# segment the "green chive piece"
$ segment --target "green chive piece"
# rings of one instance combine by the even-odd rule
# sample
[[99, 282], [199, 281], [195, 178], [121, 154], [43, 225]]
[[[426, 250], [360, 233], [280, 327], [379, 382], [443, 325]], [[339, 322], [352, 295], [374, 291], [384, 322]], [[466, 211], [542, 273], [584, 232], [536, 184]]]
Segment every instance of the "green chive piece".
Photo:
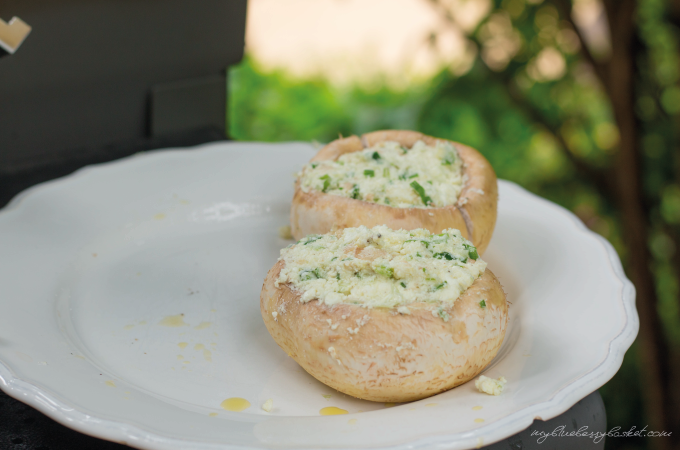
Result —
[[318, 163], [312, 163], [311, 165], [312, 169], [315, 169], [318, 165]]
[[470, 259], [478, 260], [479, 256], [477, 250], [474, 246], [467, 244], [463, 244], [465, 249], [468, 250], [468, 255]]
[[431, 197], [427, 196], [424, 189], [417, 181], [414, 181], [410, 183], [410, 185], [416, 192], [418, 194], [425, 205], [429, 205], [433, 203]]
[[479, 304], [482, 309], [486, 308], [486, 303], [484, 298]]
[[446, 322], [448, 321], [450, 317], [449, 316], [443, 309], [439, 309], [437, 312], [438, 316], [443, 320]]
[[434, 287], [434, 289], [435, 291], [440, 289], [444, 287], [447, 283], [446, 281], [445, 281], [440, 284]]
[[336, 273], [336, 279], [339, 280], [340, 280], [340, 274], [338, 273]]
[[453, 260], [454, 258], [450, 253], [446, 252], [441, 252], [439, 253], [435, 253], [433, 256], [434, 258], [439, 259]]
[[389, 178], [390, 174], [389, 168], [384, 168], [383, 171], [383, 177]]
[[373, 152], [372, 157], [376, 161], [381, 159], [381, 157], [378, 152]]
[[406, 288], [406, 284], [403, 282], [401, 282], [400, 285], [404, 288]]
[[414, 174], [408, 177], [408, 179], [410, 179], [418, 177], [419, 176], [416, 172], [416, 174]]
[[364, 176], [369, 177], [374, 177], [375, 173], [374, 170], [364, 170]]
[[302, 242], [304, 239], [303, 245], [307, 245], [321, 239], [323, 237], [320, 235], [310, 235], [302, 239], [300, 242]]
[[309, 281], [309, 280], [321, 278], [320, 274], [318, 273], [318, 269], [313, 269], [315, 270], [303, 270], [300, 274], [300, 279], [303, 281]]
[[384, 201], [386, 203], [384, 204], [390, 205], [390, 201], [389, 198], [386, 197]]
[[322, 187], [322, 192], [326, 192], [330, 186], [330, 176], [327, 174], [323, 176], [318, 179], [323, 180], [324, 180], [323, 189]]
[[354, 185], [352, 190], [351, 193], [351, 198], [356, 199], [360, 199], [360, 195], [359, 188], [357, 185]]
[[394, 269], [391, 267], [387, 267], [382, 265], [377, 267], [376, 268], [375, 270], [377, 274], [382, 275], [388, 278], [393, 278], [394, 276]]

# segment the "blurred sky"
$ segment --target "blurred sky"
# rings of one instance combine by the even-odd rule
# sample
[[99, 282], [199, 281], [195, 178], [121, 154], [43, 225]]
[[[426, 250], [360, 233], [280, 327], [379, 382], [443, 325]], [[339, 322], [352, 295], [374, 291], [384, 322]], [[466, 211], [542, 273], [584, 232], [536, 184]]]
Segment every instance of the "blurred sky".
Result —
[[[445, 24], [439, 13], [424, 0], [249, 0], [246, 40], [247, 51], [267, 68], [285, 68], [294, 75], [305, 76], [321, 74], [335, 82], [343, 83], [350, 80], [386, 76], [395, 81], [429, 77], [447, 65], [465, 65], [469, 57], [461, 31]], [[460, 12], [457, 16], [463, 27], [473, 26], [488, 12], [490, 5], [488, 0], [448, 1]], [[436, 29], [441, 37], [432, 46], [429, 37]]]
[[[393, 85], [406, 84], [414, 80], [428, 78], [446, 67], [455, 74], [464, 74], [469, 68], [478, 50], [465, 39], [465, 33], [473, 29], [491, 10], [491, 0], [439, 0], [453, 20], [447, 22], [441, 10], [427, 0], [250, 0], [248, 7], [246, 42], [247, 52], [267, 69], [282, 68], [294, 75], [306, 78], [319, 74], [335, 83], [343, 84], [356, 81], [381, 79]], [[485, 47], [482, 51], [482, 57], [490, 66], [502, 69], [520, 46], [514, 37], [509, 18], [499, 16], [489, 22]], [[607, 53], [606, 28], [597, 19], [603, 17], [600, 0], [574, 0], [575, 19], [598, 54]], [[562, 76], [563, 61], [548, 50], [537, 62], [537, 78], [553, 79]], [[509, 0], [505, 2], [512, 11], [512, 4], [540, 3], [544, 0]], [[438, 37], [432, 40], [433, 32]]]

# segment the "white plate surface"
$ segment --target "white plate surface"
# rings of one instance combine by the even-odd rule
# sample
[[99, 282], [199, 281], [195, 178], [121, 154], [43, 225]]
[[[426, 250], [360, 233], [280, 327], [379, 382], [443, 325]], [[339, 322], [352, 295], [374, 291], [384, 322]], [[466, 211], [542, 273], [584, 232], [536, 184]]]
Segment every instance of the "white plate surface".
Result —
[[[585, 228], [571, 213], [508, 182], [500, 182], [499, 216], [494, 237], [484, 258], [505, 286], [511, 305], [508, 333], [500, 353], [483, 373], [509, 379], [505, 392], [497, 397], [477, 393], [472, 382], [426, 400], [393, 406], [350, 398], [319, 383], [288, 358], [269, 336], [259, 314], [259, 294], [265, 274], [277, 259], [279, 250], [291, 242], [280, 238], [277, 229], [287, 223], [294, 174], [315, 152], [308, 144], [217, 143], [190, 150], [160, 151], [88, 168], [68, 177], [40, 185], [19, 196], [0, 215], [0, 388], [69, 427], [99, 437], [151, 449], [309, 449], [374, 448], [411, 449], [431, 448], [464, 449], [498, 441], [530, 426], [534, 418], [552, 419], [613, 377], [638, 330], [633, 291], [610, 244]], [[252, 405], [242, 412], [227, 411], [219, 405], [230, 397], [246, 398]], [[347, 415], [321, 416], [319, 410], [330, 405], [349, 411]], [[267, 414], [259, 406], [271, 397], [275, 409]]]

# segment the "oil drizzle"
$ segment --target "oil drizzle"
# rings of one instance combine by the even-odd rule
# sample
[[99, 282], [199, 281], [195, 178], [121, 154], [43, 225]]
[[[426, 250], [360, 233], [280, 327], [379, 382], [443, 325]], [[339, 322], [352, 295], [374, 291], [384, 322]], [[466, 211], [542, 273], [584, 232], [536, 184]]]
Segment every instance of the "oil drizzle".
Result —
[[187, 347], [188, 345], [188, 343], [186, 342], [181, 342], [177, 344], [180, 349], [183, 349]]
[[251, 406], [250, 402], [243, 398], [233, 397], [234, 398], [229, 398], [225, 400], [221, 403], [221, 407], [226, 410], [230, 411], [239, 412], [245, 410]]
[[478, 418], [474, 419], [474, 422], [479, 423], [481, 423], [485, 421], [485, 420], [481, 418]]
[[172, 316], [168, 316], [162, 319], [159, 323], [159, 325], [169, 327], [175, 327], [188, 326], [188, 324], [184, 322], [183, 317], [185, 316], [182, 314]]
[[114, 387], [115, 388], [116, 386], [114, 382], [115, 381], [110, 380], [106, 380], [108, 381], [105, 381], [105, 384], [110, 387]]
[[480, 410], [484, 407], [480, 406], [475, 406], [471, 409], [476, 410]]
[[201, 323], [193, 328], [196, 330], [198, 330], [205, 329], [211, 326], [213, 324], [210, 322], [201, 322]]
[[320, 410], [320, 415], [324, 416], [348, 414], [348, 411], [345, 410], [340, 408], [334, 407], [325, 407]]

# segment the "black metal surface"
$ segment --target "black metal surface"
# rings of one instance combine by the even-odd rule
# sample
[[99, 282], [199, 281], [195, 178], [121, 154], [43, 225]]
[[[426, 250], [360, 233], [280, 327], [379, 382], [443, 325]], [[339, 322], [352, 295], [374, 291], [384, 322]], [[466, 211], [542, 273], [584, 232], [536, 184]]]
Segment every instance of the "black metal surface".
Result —
[[227, 83], [225, 75], [215, 75], [177, 82], [158, 84], [152, 87], [150, 107], [150, 136], [165, 136], [171, 134], [189, 131], [208, 126], [221, 130], [225, 134], [227, 103]]
[[9, 168], [4, 170], [0, 166], [0, 207], [5, 206], [15, 195], [33, 185], [70, 174], [76, 170], [87, 165], [101, 163], [114, 160], [147, 150], [172, 147], [186, 147], [225, 139], [223, 131], [213, 127], [207, 127], [186, 132], [154, 138], [142, 139], [96, 148], [88, 148], [83, 151], [76, 149], [61, 154], [60, 158], [50, 159], [45, 161], [33, 160], [30, 165], [13, 169]]
[[119, 444], [102, 440], [82, 434], [61, 425], [34, 409], [8, 396], [0, 390], [0, 450], [118, 450], [129, 449], [129, 447]]
[[[62, 154], [78, 148], [83, 155], [109, 145], [153, 137], [149, 121], [151, 88], [164, 84], [224, 74], [225, 68], [241, 59], [244, 45], [246, 0], [1, 0], [0, 17], [8, 19], [16, 15], [34, 28], [17, 53], [0, 57], [0, 169], [7, 171], [31, 166], [35, 160], [52, 161], [60, 159]], [[177, 132], [188, 130], [180, 126]]]

